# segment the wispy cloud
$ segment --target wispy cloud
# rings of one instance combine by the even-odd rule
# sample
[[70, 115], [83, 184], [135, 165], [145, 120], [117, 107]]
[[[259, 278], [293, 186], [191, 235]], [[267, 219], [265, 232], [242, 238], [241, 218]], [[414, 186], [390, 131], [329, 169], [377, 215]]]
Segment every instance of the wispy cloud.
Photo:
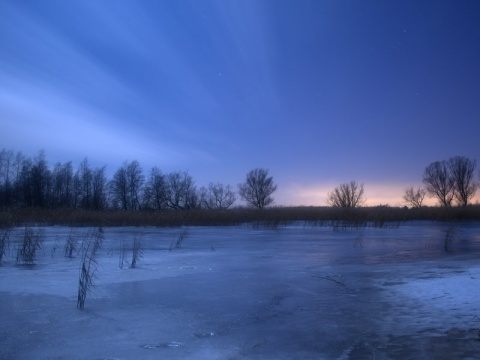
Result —
[[63, 157], [65, 153], [76, 158], [86, 156], [92, 157], [107, 162], [113, 159], [121, 160], [134, 159], [141, 159], [148, 162], [156, 161], [160, 164], [169, 164], [179, 160], [186, 155], [170, 146], [148, 141], [133, 132], [127, 127], [111, 127], [114, 121], [109, 115], [89, 106], [84, 103], [75, 102], [71, 98], [63, 96], [44, 86], [36, 87], [30, 83], [24, 87], [17, 84], [19, 92], [13, 92], [11, 85], [7, 91], [0, 87], [0, 108], [6, 119], [12, 118], [16, 121], [7, 121], [3, 129], [2, 142], [8, 148], [16, 149], [18, 140], [28, 145], [30, 152], [43, 148]]
[[[17, 149], [19, 143], [26, 143], [21, 150], [37, 150], [44, 148], [63, 155], [67, 153], [77, 156], [89, 156], [101, 159], [109, 163], [134, 158], [159, 165], [181, 164], [192, 159], [212, 158], [206, 151], [187, 143], [188, 139], [169, 108], [163, 108], [154, 102], [142, 92], [142, 87], [128, 82], [128, 78], [105, 60], [83, 47], [82, 44], [43, 19], [17, 7], [4, 5], [3, 9], [9, 12], [1, 18], [15, 42], [9, 41], [0, 52], [0, 110], [4, 123], [1, 138], [3, 146]], [[105, 14], [111, 36], [107, 36], [106, 41], [120, 42], [137, 57], [144, 58], [147, 63], [155, 59], [151, 44], [155, 33], [141, 24], [129, 26], [119, 22], [119, 18], [110, 15], [110, 8], [103, 4], [103, 9], [85, 9], [92, 15]], [[174, 46], [161, 50], [171, 58], [162, 70], [171, 77], [169, 84], [177, 83], [186, 92], [194, 91], [187, 97], [203, 102], [207, 99], [203, 90], [186, 64], [182, 64], [181, 55], [175, 55]], [[170, 46], [164, 41], [160, 41], [161, 47]]]

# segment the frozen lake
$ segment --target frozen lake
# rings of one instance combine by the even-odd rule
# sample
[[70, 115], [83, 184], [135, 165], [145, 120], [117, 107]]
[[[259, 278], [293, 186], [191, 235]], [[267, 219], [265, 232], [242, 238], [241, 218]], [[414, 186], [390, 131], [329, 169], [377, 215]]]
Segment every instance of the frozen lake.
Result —
[[[96, 286], [86, 300], [84, 312], [76, 309], [81, 254], [74, 252], [74, 258], [64, 257], [64, 246], [69, 234], [81, 239], [91, 228], [44, 227], [45, 240], [33, 266], [16, 265], [16, 250], [25, 229], [14, 229], [10, 235], [10, 243], [0, 267], [0, 359], [366, 359], [480, 359], [480, 223], [455, 223], [411, 222], [396, 228], [373, 228], [336, 230], [331, 227], [289, 226], [272, 229], [245, 227], [134, 228], [104, 228], [105, 239], [97, 257], [98, 265]], [[143, 255], [136, 268], [120, 267], [120, 248], [125, 247], [125, 258], [128, 262], [134, 237], [141, 238]], [[449, 252], [443, 247], [447, 233], [453, 235]], [[181, 236], [183, 240], [180, 249], [174, 246]]]

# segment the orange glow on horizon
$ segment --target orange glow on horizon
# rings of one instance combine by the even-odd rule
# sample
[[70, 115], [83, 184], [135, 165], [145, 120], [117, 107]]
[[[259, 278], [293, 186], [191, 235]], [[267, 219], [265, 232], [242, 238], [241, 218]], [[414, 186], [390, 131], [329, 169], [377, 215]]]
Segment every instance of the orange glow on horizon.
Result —
[[[304, 186], [292, 185], [274, 195], [276, 205], [287, 206], [328, 206], [327, 201], [328, 193], [332, 191], [338, 185], [328, 186]], [[403, 199], [404, 190], [408, 186], [396, 185], [379, 185], [364, 185], [365, 206], [370, 206], [387, 205], [397, 207], [402, 207], [407, 205]], [[426, 196], [423, 202], [424, 206], [438, 206], [438, 199]], [[470, 202], [472, 204], [476, 204], [480, 203], [480, 190]]]

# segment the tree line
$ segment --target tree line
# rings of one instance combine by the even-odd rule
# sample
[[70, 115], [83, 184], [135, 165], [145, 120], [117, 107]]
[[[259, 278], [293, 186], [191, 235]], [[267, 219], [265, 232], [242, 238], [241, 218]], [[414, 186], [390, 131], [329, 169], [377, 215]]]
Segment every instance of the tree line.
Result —
[[424, 200], [427, 195], [438, 200], [439, 206], [448, 207], [455, 205], [466, 207], [471, 201], [474, 198], [479, 185], [474, 179], [475, 175], [476, 161], [464, 156], [456, 156], [445, 160], [432, 162], [424, 169], [423, 180], [424, 187], [419, 187], [415, 188], [411, 186], [405, 189], [403, 197], [404, 201], [412, 207], [421, 208]]
[[[404, 189], [403, 199], [406, 204], [416, 208], [421, 208], [426, 196], [437, 199], [440, 206], [446, 207], [450, 207], [454, 205], [465, 207], [470, 204], [475, 195], [479, 185], [475, 180], [476, 160], [463, 156], [456, 156], [445, 160], [432, 162], [424, 169], [423, 180], [424, 187], [416, 187], [410, 186]], [[329, 193], [327, 197], [327, 204], [334, 207], [351, 208], [355, 208], [364, 204], [366, 200], [364, 196], [364, 188], [363, 184], [359, 184], [355, 181], [342, 184]]]
[[[75, 170], [71, 161], [63, 163], [57, 162], [53, 167], [49, 167], [46, 159], [45, 152], [41, 151], [33, 158], [27, 157], [21, 153], [3, 149], [0, 153], [0, 208], [19, 207], [50, 208], [75, 208], [93, 210], [115, 209], [128, 211], [151, 210], [228, 209], [235, 203], [238, 197], [252, 207], [261, 209], [272, 204], [274, 200], [272, 194], [277, 190], [277, 186], [267, 170], [262, 168], [253, 169], [246, 174], [245, 181], [237, 185], [237, 192], [232, 186], [219, 183], [211, 183], [207, 186], [197, 187], [192, 176], [185, 171], [176, 171], [164, 174], [158, 167], [154, 167], [145, 175], [139, 161], [124, 162], [114, 173], [111, 179], [107, 179], [106, 166], [94, 168], [90, 166], [86, 157]], [[463, 156], [457, 156], [446, 160], [433, 162], [426, 167], [423, 176], [424, 187], [408, 187], [404, 190], [403, 201], [413, 207], [421, 208], [426, 196], [436, 198], [441, 206], [450, 207], [454, 205], [467, 206], [475, 196], [479, 184], [474, 180], [476, 161]], [[362, 206], [365, 202], [364, 185], [353, 181], [340, 185], [327, 195], [327, 205], [334, 207], [353, 208]]]
[[[203, 208], [208, 209], [229, 209], [237, 199], [237, 194], [231, 186], [218, 183], [211, 183], [206, 187], [197, 187], [191, 175], [184, 171], [176, 171], [164, 174], [158, 167], [154, 167], [145, 175], [138, 161], [125, 162], [114, 173], [111, 179], [107, 179], [106, 166], [94, 168], [90, 166], [86, 157], [75, 170], [71, 161], [63, 163], [57, 162], [53, 167], [49, 167], [46, 159], [45, 152], [41, 151], [32, 159], [19, 152], [3, 149], [0, 153], [0, 208], [19, 207], [52, 208], [74, 208], [94, 210], [116, 209], [128, 211], [173, 209], [171, 210], [183, 210]], [[278, 188], [266, 169], [255, 169], [247, 173], [245, 182], [238, 185], [238, 196], [253, 207], [262, 208], [273, 203], [272, 193]]]

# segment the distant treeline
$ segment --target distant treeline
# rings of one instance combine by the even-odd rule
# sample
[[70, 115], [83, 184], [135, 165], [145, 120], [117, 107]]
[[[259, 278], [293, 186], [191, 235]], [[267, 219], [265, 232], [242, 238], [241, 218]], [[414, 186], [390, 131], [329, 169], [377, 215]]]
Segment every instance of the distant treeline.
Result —
[[[363, 184], [359, 185], [354, 181], [340, 186], [328, 195], [330, 207], [267, 207], [273, 200], [270, 196], [277, 188], [266, 169], [254, 169], [247, 174], [245, 183], [239, 184], [237, 194], [230, 185], [210, 183], [208, 187], [197, 188], [193, 179], [187, 172], [179, 171], [164, 174], [155, 166], [145, 175], [138, 161], [124, 162], [109, 179], [106, 174], [106, 167], [92, 168], [85, 158], [75, 170], [71, 161], [64, 163], [57, 163], [50, 167], [42, 150], [32, 159], [19, 152], [0, 150], [0, 224], [15, 225], [28, 223], [59, 224], [79, 226], [92, 225], [118, 226], [127, 225], [177, 226], [188, 225], [234, 225], [246, 222], [271, 226], [299, 221], [363, 226], [367, 224], [377, 226], [411, 220], [480, 220], [480, 206], [467, 204], [476, 192], [477, 184], [473, 181], [474, 161], [463, 157], [455, 157], [446, 162], [436, 162], [427, 167], [424, 178], [428, 190], [408, 188], [404, 200], [414, 208], [381, 206], [373, 207], [357, 207], [363, 200]], [[423, 207], [422, 202], [427, 191], [438, 198], [443, 207]], [[245, 208], [231, 208], [238, 196], [249, 205]], [[457, 199], [460, 207], [451, 207], [453, 199]], [[445, 191], [436, 193], [437, 188]], [[448, 188], [442, 184], [450, 184]]]
[[76, 170], [71, 161], [63, 163], [59, 162], [50, 167], [42, 150], [33, 158], [27, 157], [21, 153], [3, 149], [0, 153], [0, 208], [82, 209], [87, 210], [120, 210], [129, 211], [170, 209], [181, 210], [205, 208], [210, 209], [225, 209], [231, 206], [236, 198], [231, 186], [218, 183], [210, 183], [208, 187], [197, 188], [192, 177], [186, 172], [180, 171], [164, 174], [155, 166], [145, 175], [138, 161], [125, 162], [114, 174], [111, 179], [107, 178], [106, 167], [92, 168], [85, 157]]

